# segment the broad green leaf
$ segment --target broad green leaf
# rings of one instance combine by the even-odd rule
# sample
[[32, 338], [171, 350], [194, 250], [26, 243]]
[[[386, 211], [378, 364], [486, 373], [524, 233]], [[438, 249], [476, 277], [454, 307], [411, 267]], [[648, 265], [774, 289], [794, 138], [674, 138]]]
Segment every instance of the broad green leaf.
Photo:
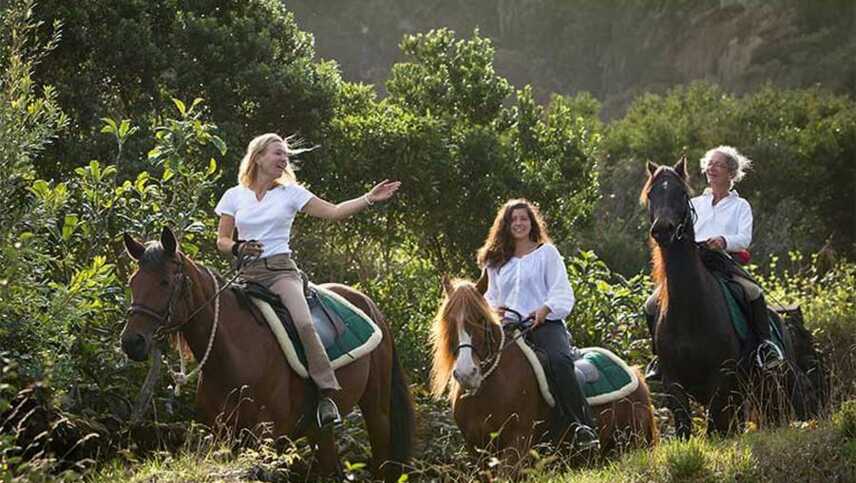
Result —
[[63, 225], [62, 230], [62, 236], [63, 240], [69, 240], [78, 224], [79, 218], [76, 214], [70, 214], [65, 216]]
[[182, 116], [186, 116], [186, 107], [184, 102], [176, 98], [172, 98], [173, 103], [175, 104]]

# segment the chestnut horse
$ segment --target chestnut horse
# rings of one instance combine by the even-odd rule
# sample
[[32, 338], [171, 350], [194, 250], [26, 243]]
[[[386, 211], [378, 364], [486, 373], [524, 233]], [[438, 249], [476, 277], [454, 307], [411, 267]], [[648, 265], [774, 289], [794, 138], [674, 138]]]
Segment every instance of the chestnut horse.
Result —
[[[432, 393], [440, 398], [450, 385], [459, 351], [470, 347], [479, 376], [473, 378], [480, 382], [477, 387], [468, 387], [466, 395], [455, 381], [450, 394], [454, 417], [470, 448], [497, 450], [512, 468], [529, 450], [532, 445], [546, 440], [552, 410], [542, 396], [532, 366], [517, 344], [501, 343], [505, 339], [500, 321], [475, 284], [464, 280], [449, 281], [444, 279], [445, 296], [433, 324], [432, 338], [433, 346]], [[649, 391], [642, 375], [634, 368], [640, 383], [634, 392], [614, 402], [593, 406], [603, 452], [630, 444], [636, 446], [657, 444], [658, 433]]]
[[[252, 314], [241, 307], [232, 290], [217, 290], [225, 284], [220, 277], [180, 252], [172, 232], [165, 227], [160, 242], [153, 241], [143, 245], [126, 234], [124, 240], [127, 252], [140, 265], [129, 281], [133, 300], [121, 339], [122, 349], [133, 360], [142, 362], [164, 333], [177, 331], [202, 366], [197, 387], [196, 401], [207, 424], [224, 423], [237, 430], [266, 431], [273, 437], [307, 435], [317, 444], [316, 457], [321, 471], [331, 473], [341, 471], [332, 430], [318, 430], [313, 417], [306, 415], [307, 397], [314, 398], [311, 389], [288, 364], [269, 327], [256, 321]], [[383, 474], [387, 480], [396, 481], [411, 452], [414, 423], [413, 406], [407, 383], [399, 364], [389, 327], [375, 303], [362, 293], [343, 285], [326, 286], [368, 314], [382, 330], [383, 340], [373, 352], [335, 371], [342, 388], [334, 398], [344, 414], [358, 403], [368, 430], [373, 455], [372, 468], [376, 475]]]
[[652, 277], [655, 285], [659, 287], [659, 318], [655, 334], [664, 385], [670, 396], [667, 404], [674, 413], [677, 434], [684, 439], [691, 435], [692, 425], [688, 395], [708, 409], [708, 433], [726, 434], [734, 431], [743, 422], [743, 401], [751, 394], [768, 421], [780, 421], [786, 406], [792, 405], [798, 417], [804, 419], [818, 412], [821, 403], [817, 391], [822, 388], [814, 388], [794, 358], [794, 340], [802, 352], [812, 360], [818, 359], [810, 333], [785, 325], [783, 332], [787, 371], [783, 374], [759, 374], [748, 369], [742, 356], [740, 341], [732, 323], [724, 295], [717, 280], [702, 262], [701, 249], [695, 241], [694, 216], [687, 183], [686, 160], [682, 159], [673, 167], [648, 164], [648, 178], [640, 196], [641, 203], [647, 207], [651, 225], [650, 231], [653, 266]]

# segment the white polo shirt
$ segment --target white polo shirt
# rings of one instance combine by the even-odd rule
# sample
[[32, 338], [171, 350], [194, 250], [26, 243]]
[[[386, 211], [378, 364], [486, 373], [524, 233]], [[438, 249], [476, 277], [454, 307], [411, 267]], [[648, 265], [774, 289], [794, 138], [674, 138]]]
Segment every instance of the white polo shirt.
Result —
[[697, 219], [694, 225], [696, 242], [702, 242], [712, 237], [721, 236], [725, 238], [727, 251], [734, 252], [749, 248], [752, 240], [753, 218], [750, 204], [733, 190], [729, 192], [727, 196], [714, 205], [712, 191], [708, 188], [702, 195], [692, 198], [692, 203], [697, 215]]
[[295, 216], [314, 196], [310, 191], [295, 182], [278, 186], [266, 192], [264, 197], [259, 201], [252, 190], [242, 185], [234, 186], [225, 192], [215, 208], [217, 215], [229, 215], [234, 217], [240, 240], [259, 240], [263, 245], [262, 258], [292, 252], [289, 246], [290, 232]]
[[503, 305], [520, 312], [525, 317], [545, 304], [552, 310], [546, 317], [552, 320], [564, 319], [569, 315], [575, 303], [574, 294], [569, 282], [563, 258], [555, 246], [551, 244], [545, 244], [522, 257], [512, 257], [501, 268], [487, 267], [489, 282], [485, 297], [490, 306], [496, 308]]

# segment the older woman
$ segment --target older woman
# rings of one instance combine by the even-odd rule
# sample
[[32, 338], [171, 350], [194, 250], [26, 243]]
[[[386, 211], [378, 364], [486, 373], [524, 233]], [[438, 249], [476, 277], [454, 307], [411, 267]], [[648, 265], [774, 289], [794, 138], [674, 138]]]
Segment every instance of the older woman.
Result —
[[[745, 252], [752, 240], [753, 215], [749, 203], [734, 190], [733, 186], [742, 179], [752, 162], [732, 146], [719, 146], [706, 152], [700, 161], [701, 170], [707, 179], [708, 187], [702, 195], [692, 198], [691, 202], [697, 216], [694, 227], [696, 241], [712, 250], [733, 254]], [[783, 355], [777, 346], [772, 343], [766, 304], [761, 288], [753, 281], [738, 273], [731, 272], [732, 278], [742, 286], [750, 303], [752, 313], [749, 322], [758, 342], [756, 361], [762, 368], [774, 367], [783, 361]], [[657, 313], [657, 290], [644, 305], [655, 358], [649, 366], [647, 378], [658, 379], [660, 375], [656, 357], [656, 348], [654, 344]]]

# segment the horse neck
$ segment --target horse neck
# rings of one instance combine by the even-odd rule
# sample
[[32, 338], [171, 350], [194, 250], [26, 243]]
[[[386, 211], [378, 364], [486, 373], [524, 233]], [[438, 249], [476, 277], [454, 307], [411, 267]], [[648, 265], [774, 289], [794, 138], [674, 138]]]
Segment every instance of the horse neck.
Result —
[[[668, 292], [668, 314], [675, 314], [682, 315], [690, 312], [697, 313], [700, 305], [709, 298], [705, 296], [710, 285], [710, 275], [703, 265], [698, 248], [692, 241], [684, 240], [661, 248], [666, 277], [666, 288]], [[698, 317], [680, 317], [681, 320], [696, 320]]]
[[[197, 311], [187, 323], [182, 327], [181, 332], [197, 361], [201, 361], [207, 350], [215, 318], [215, 305], [217, 301], [212, 299], [215, 294], [215, 287], [212, 275], [206, 268], [187, 259], [187, 276], [192, 280], [190, 295], [186, 301], [185, 310], [188, 315], [193, 311]], [[221, 298], [231, 295], [227, 290], [220, 294]]]

